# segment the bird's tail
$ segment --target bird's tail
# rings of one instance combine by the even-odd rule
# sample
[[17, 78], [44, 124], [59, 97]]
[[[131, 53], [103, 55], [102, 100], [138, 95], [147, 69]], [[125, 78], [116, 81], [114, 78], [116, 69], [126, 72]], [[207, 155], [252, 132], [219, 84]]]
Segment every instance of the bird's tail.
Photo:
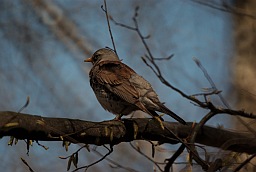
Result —
[[180, 117], [169, 109], [162, 104], [160, 103], [158, 104], [161, 109], [161, 111], [159, 111], [165, 113], [173, 118], [179, 122], [184, 125], [187, 125], [187, 123]]

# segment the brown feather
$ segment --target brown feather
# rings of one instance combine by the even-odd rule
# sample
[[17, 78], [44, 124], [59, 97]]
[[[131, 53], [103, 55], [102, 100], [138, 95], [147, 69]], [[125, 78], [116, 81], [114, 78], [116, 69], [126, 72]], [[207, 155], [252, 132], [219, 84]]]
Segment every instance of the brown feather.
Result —
[[130, 68], [126, 65], [118, 61], [104, 61], [94, 66], [91, 72], [94, 72], [94, 68], [99, 68], [97, 69], [97, 73], [93, 75], [89, 75], [99, 83], [99, 84], [104, 85], [113, 93], [117, 95], [128, 102], [128, 103], [135, 104], [136, 101], [138, 101], [139, 96], [138, 92], [130, 82], [129, 79], [133, 73], [134, 74], [136, 73]]

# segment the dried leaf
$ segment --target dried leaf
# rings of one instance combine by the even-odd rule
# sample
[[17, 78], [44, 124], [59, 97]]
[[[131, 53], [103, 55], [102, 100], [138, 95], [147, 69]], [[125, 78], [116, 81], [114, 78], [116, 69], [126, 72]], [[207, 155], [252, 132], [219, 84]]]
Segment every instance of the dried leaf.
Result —
[[90, 149], [88, 144], [86, 144], [85, 147], [86, 148], [89, 153], [90, 151]]
[[155, 118], [159, 123], [162, 129], [164, 130], [164, 126], [162, 121], [159, 117], [155, 117]]
[[68, 141], [63, 141], [63, 142], [62, 146], [65, 147], [65, 150], [68, 151], [68, 148], [71, 143]]
[[113, 141], [114, 133], [112, 129], [110, 129], [110, 142], [112, 142]]
[[16, 137], [15, 140], [15, 146], [18, 142], [18, 139]]
[[37, 119], [36, 124], [42, 125], [46, 125], [45, 124], [44, 120], [40, 119], [42, 120], [38, 120]]
[[68, 172], [71, 166], [71, 162], [72, 162], [74, 158], [73, 154], [72, 154], [69, 159], [68, 161], [67, 170]]
[[83, 132], [79, 134], [82, 136], [85, 136], [86, 134], [87, 133]]
[[33, 146], [33, 140], [28, 140], [28, 142], [29, 146]]
[[14, 138], [13, 136], [10, 136], [10, 141], [9, 139], [8, 145], [11, 145], [12, 147]]
[[134, 139], [138, 138], [137, 137], [138, 131], [138, 127], [137, 123], [134, 122], [133, 124], [134, 134]]
[[108, 136], [109, 134], [109, 130], [108, 126], [105, 126], [104, 128], [105, 132], [105, 136]]
[[191, 164], [187, 164], [184, 168], [179, 171], [181, 172], [192, 172], [192, 165]]
[[76, 168], [77, 168], [78, 160], [78, 153], [77, 151], [74, 155], [73, 163]]
[[11, 127], [19, 125], [19, 123], [17, 122], [11, 122], [13, 123], [8, 123], [3, 126], [4, 127]]
[[135, 145], [138, 152], [141, 152], [139, 144], [139, 142], [135, 142]]

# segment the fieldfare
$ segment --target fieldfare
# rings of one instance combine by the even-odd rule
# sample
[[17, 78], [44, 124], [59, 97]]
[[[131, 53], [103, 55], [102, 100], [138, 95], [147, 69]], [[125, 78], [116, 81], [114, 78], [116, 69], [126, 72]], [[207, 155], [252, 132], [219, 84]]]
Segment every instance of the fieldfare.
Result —
[[187, 124], [184, 120], [178, 116], [173, 112], [167, 108], [164, 104], [160, 102], [158, 96], [153, 89], [150, 83], [128, 66], [121, 62], [118, 57], [114, 51], [108, 48], [103, 48], [98, 50], [89, 58], [83, 61], [87, 62], [91, 62], [93, 66], [89, 74], [90, 80], [90, 84], [99, 102], [105, 110], [117, 115], [115, 119], [120, 119], [122, 115], [127, 115], [136, 110], [140, 110], [150, 115], [155, 118], [160, 116], [154, 111], [161, 112], [167, 114], [182, 124]]

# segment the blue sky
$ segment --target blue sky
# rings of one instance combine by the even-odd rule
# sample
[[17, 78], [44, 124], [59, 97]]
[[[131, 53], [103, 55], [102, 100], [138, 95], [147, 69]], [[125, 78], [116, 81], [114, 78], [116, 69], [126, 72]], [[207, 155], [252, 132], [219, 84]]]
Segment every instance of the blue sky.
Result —
[[[57, 38], [49, 26], [45, 23], [44, 18], [33, 11], [30, 4], [22, 4], [18, 1], [5, 2], [0, 15], [4, 16], [0, 21], [4, 28], [0, 33], [1, 38], [0, 45], [1, 49], [0, 56], [0, 78], [1, 86], [0, 90], [1, 110], [17, 111], [25, 102], [27, 95], [31, 98], [30, 105], [22, 112], [51, 117], [65, 117], [94, 121], [111, 120], [115, 117], [100, 107], [89, 85], [88, 72], [92, 66], [83, 62], [89, 55], [71, 48]], [[194, 94], [202, 92], [202, 88], [210, 87], [210, 85], [192, 59], [194, 57], [198, 58], [207, 70], [217, 86], [223, 93], [228, 102], [232, 103], [228, 96], [232, 80], [231, 64], [232, 56], [232, 19], [230, 14], [199, 5], [189, 0], [153, 1], [123, 1], [119, 3], [108, 0], [109, 13], [118, 21], [129, 25], [133, 25], [132, 19], [135, 7], [140, 6], [138, 21], [141, 29], [145, 35], [152, 36], [147, 41], [155, 57], [165, 57], [174, 53], [172, 60], [158, 62], [164, 76], [174, 85], [188, 94]], [[198, 121], [205, 115], [206, 111], [194, 106], [190, 102], [162, 84], [148, 67], [144, 64], [140, 58], [146, 51], [135, 32], [122, 28], [111, 23], [113, 33], [119, 56], [127, 64], [152, 83], [161, 100], [169, 107], [187, 121]], [[102, 1], [83, 1], [57, 0], [52, 2], [59, 8], [60, 12], [75, 24], [86, 41], [89, 42], [88, 46], [92, 53], [98, 49], [107, 46], [112, 47], [106, 23], [105, 15], [100, 8]], [[209, 121], [209, 125], [219, 125], [231, 126], [226, 116], [218, 116]], [[31, 157], [35, 156], [39, 159], [46, 152], [34, 145]], [[4, 148], [7, 139], [2, 139], [0, 151], [9, 155], [8, 151], [15, 151], [15, 147]], [[61, 168], [62, 161], [56, 158], [60, 154], [55, 154], [54, 162], [57, 161], [55, 168]], [[19, 155], [24, 155], [25, 148], [19, 145]], [[212, 99], [216, 104], [222, 105], [215, 95]], [[1, 168], [8, 168], [8, 161], [4, 164], [0, 164]], [[32, 37], [23, 43], [25, 36]], [[56, 142], [56, 150], [61, 151]], [[29, 25], [29, 30], [24, 26]], [[166, 120], [173, 120], [167, 117]]]

